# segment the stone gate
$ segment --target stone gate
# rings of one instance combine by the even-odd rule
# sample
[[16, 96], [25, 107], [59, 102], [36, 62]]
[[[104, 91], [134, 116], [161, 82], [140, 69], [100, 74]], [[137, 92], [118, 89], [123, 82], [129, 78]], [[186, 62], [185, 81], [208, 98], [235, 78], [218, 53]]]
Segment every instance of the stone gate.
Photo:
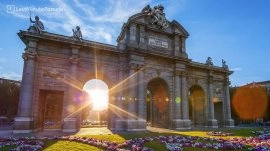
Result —
[[[109, 107], [108, 128], [113, 130], [130, 131], [146, 130], [147, 125], [172, 129], [188, 129], [192, 127], [210, 127], [215, 128], [219, 126], [233, 127], [234, 123], [231, 117], [229, 90], [229, 76], [232, 72], [223, 60], [221, 67], [213, 65], [210, 57], [203, 63], [194, 62], [188, 56], [185, 46], [185, 42], [189, 35], [182, 25], [176, 21], [167, 21], [163, 12], [163, 6], [159, 5], [153, 8], [146, 6], [141, 12], [131, 16], [123, 26], [117, 41], [117, 46], [100, 43], [83, 39], [75, 30], [73, 36], [60, 35], [36, 29], [37, 22], [26, 31], [20, 31], [18, 35], [26, 46], [23, 53], [24, 65], [21, 92], [18, 115], [15, 119], [14, 133], [25, 133], [44, 130], [44, 117], [52, 114], [60, 126], [56, 128], [64, 132], [76, 132], [80, 127], [80, 111], [82, 104], [80, 97], [83, 85], [89, 80], [96, 79], [104, 81], [109, 86]], [[47, 113], [45, 108], [54, 108], [53, 113]], [[48, 105], [46, 100], [50, 100]]]

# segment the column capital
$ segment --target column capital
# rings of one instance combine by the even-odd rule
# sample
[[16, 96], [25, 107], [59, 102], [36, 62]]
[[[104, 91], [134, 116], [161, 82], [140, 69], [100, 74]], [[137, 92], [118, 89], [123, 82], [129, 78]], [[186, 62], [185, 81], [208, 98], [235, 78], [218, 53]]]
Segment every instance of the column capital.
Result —
[[228, 79], [225, 79], [224, 82], [225, 86], [229, 86], [231, 83], [232, 82]]
[[188, 77], [188, 72], [185, 71], [181, 71], [180, 75], [184, 78]]
[[181, 35], [181, 40], [184, 41], [186, 40], [186, 37], [182, 36]]
[[142, 70], [144, 67], [144, 65], [142, 64], [130, 63], [129, 65], [129, 69], [133, 69], [137, 71], [140, 70]]
[[122, 63], [118, 64], [118, 66], [120, 71], [125, 71], [123, 72], [128, 71], [129, 67], [129, 66], [123, 63]]
[[175, 70], [174, 73], [175, 76], [181, 76], [182, 75], [182, 71], [178, 70]]
[[208, 83], [212, 84], [214, 81], [214, 77], [212, 72], [210, 71], [208, 75], [208, 80], [207, 78], [208, 82]]
[[30, 59], [35, 60], [37, 56], [37, 53], [34, 51], [27, 51], [23, 53], [22, 56], [22, 57], [24, 60], [25, 61]]
[[73, 56], [69, 58], [69, 61], [73, 64], [78, 64], [80, 60], [77, 56]]
[[72, 51], [72, 55], [78, 55], [80, 47], [76, 45], [72, 45], [70, 46]]
[[208, 83], [211, 84], [213, 84], [214, 80], [213, 81], [213, 77], [209, 77], [208, 79]]

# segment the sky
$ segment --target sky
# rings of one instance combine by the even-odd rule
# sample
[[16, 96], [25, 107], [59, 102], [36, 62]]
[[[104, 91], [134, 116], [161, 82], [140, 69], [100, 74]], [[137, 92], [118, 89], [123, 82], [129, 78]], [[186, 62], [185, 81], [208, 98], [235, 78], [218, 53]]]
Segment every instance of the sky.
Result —
[[186, 49], [189, 58], [196, 62], [205, 63], [207, 57], [211, 57], [215, 66], [221, 66], [223, 58], [234, 73], [230, 76], [231, 86], [239, 86], [254, 82], [270, 80], [270, 4], [270, 0], [164, 0], [64, 0], [30, 0], [26, 1], [16, 0], [0, 0], [0, 25], [1, 29], [0, 40], [0, 77], [9, 79], [22, 80], [23, 62], [22, 56], [25, 46], [17, 34], [20, 30], [27, 30], [30, 25], [29, 17], [39, 16], [45, 27], [46, 31], [68, 36], [72, 34], [72, 29], [79, 25], [81, 28], [84, 39], [113, 45], [117, 45], [116, 40], [120, 32], [123, 23], [127, 22], [128, 18], [133, 15], [140, 12], [143, 7], [149, 4], [153, 7], [159, 4], [163, 5], [165, 14], [168, 21], [177, 20], [190, 34], [186, 42]]

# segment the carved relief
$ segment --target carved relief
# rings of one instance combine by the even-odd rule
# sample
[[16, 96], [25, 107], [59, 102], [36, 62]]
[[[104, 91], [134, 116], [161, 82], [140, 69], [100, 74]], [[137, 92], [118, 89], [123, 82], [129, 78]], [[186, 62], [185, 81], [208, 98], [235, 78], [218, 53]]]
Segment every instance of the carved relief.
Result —
[[58, 79], [60, 78], [61, 79], [65, 78], [65, 70], [63, 69], [49, 68], [43, 68], [42, 71], [42, 77], [48, 77]]

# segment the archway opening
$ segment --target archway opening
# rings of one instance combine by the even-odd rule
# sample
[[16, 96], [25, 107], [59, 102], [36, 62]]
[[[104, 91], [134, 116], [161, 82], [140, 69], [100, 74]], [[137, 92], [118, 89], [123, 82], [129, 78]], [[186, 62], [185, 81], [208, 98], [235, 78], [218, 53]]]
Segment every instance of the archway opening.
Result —
[[109, 95], [109, 89], [107, 85], [104, 81], [97, 79], [93, 79], [88, 81], [87, 81], [83, 87], [84, 95], [84, 108], [81, 115], [82, 115], [82, 125], [85, 126], [106, 126], [107, 124], [108, 109]]
[[159, 78], [155, 78], [148, 83], [147, 88], [147, 99], [146, 97], [147, 105], [147, 121], [148, 125], [156, 127], [159, 127], [168, 128], [169, 124], [169, 98], [168, 87], [166, 83], [163, 79]]
[[206, 123], [206, 112], [205, 114], [206, 108], [206, 100], [205, 93], [201, 87], [197, 85], [195, 85], [191, 87], [189, 91], [189, 116], [194, 126], [204, 126]]
[[46, 129], [61, 129], [62, 123], [62, 119], [63, 103], [64, 93], [63, 91], [45, 90], [40, 90], [40, 96], [39, 103], [40, 101], [39, 108], [39, 116], [37, 124], [39, 125], [41, 129], [45, 130]]

